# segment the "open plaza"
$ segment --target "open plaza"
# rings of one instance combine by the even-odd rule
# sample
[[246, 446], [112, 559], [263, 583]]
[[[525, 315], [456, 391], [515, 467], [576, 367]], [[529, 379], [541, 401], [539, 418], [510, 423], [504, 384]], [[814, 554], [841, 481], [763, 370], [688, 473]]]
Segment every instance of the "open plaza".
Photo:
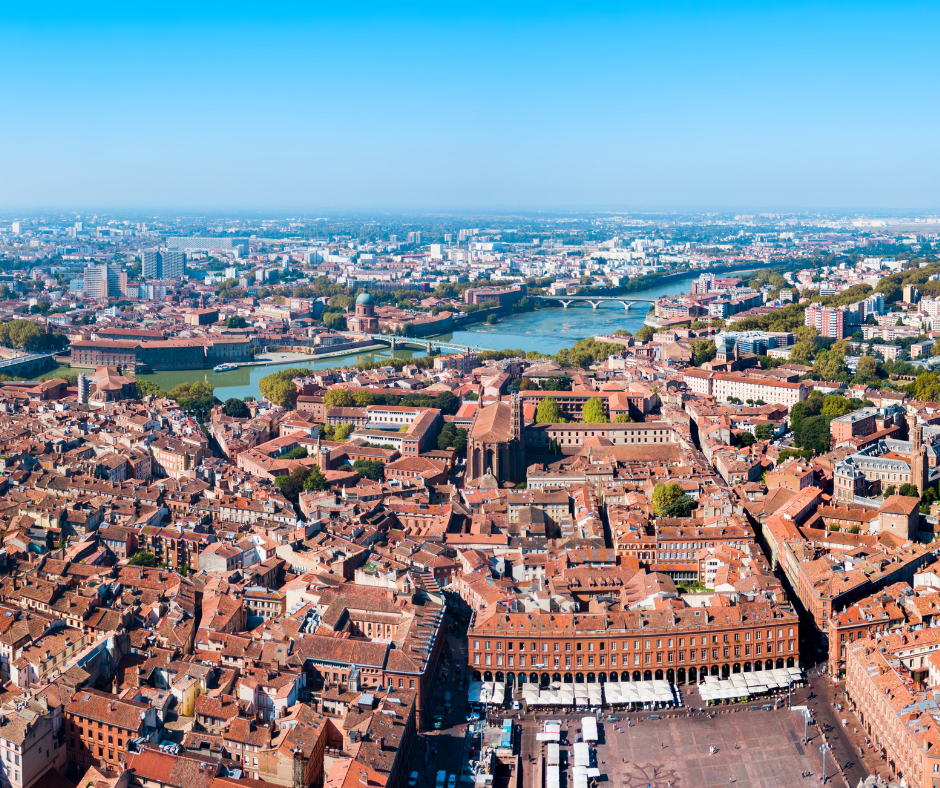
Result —
[[[598, 738], [589, 769], [597, 769], [596, 788], [604, 788], [605, 784], [619, 788], [704, 788], [733, 785], [755, 788], [788, 788], [792, 786], [816, 786], [822, 784], [822, 757], [816, 732], [810, 727], [808, 745], [803, 744], [803, 715], [800, 711], [784, 709], [717, 712], [712, 715], [682, 713], [660, 719], [631, 717], [629, 728], [624, 715], [616, 723], [603, 720], [597, 722]], [[524, 788], [540, 788], [545, 784], [549, 744], [538, 739], [545, 720], [522, 720], [521, 753]], [[570, 744], [561, 748], [558, 788], [576, 788], [575, 742], [582, 734], [580, 716], [561, 718], [562, 737]], [[845, 785], [828, 760], [828, 784]]]

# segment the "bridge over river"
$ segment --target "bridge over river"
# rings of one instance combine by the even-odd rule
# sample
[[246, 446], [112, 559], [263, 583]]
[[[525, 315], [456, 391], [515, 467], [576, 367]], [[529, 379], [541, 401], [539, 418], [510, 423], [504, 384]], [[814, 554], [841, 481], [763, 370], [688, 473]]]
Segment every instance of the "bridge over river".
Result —
[[430, 354], [433, 349], [454, 352], [482, 352], [488, 349], [478, 346], [460, 344], [436, 339], [430, 339], [381, 334], [371, 334], [367, 337], [374, 341], [388, 344], [392, 350], [401, 347], [416, 347], [424, 349]]
[[31, 354], [0, 360], [0, 374], [15, 377], [30, 378], [54, 365], [54, 359], [58, 352]]
[[632, 298], [610, 297], [604, 297], [580, 295], [574, 296], [530, 296], [531, 300], [550, 301], [559, 301], [565, 309], [572, 303], [586, 302], [591, 304], [592, 308], [597, 309], [600, 304], [608, 302], [614, 302], [623, 305], [625, 310], [630, 310], [634, 304], [647, 304], [654, 303], [656, 299], [652, 298]]

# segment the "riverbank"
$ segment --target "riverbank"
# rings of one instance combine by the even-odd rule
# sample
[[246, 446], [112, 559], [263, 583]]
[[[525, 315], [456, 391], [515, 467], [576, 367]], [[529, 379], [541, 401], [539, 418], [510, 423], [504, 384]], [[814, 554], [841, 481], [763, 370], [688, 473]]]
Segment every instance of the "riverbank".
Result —
[[[466, 324], [447, 334], [425, 337], [421, 339], [499, 350], [513, 349], [551, 354], [572, 346], [577, 340], [611, 334], [618, 330], [627, 330], [634, 334], [644, 325], [647, 315], [638, 310], [626, 310], [618, 303], [603, 303], [595, 310], [588, 304], [581, 306], [574, 303], [564, 310], [561, 306], [507, 315], [492, 325], [483, 322]], [[275, 359], [270, 363], [244, 366], [228, 372], [216, 373], [211, 370], [188, 370], [164, 371], [136, 376], [143, 380], [151, 380], [166, 392], [182, 382], [206, 381], [214, 386], [216, 396], [223, 401], [231, 397], [259, 396], [258, 381], [265, 376], [281, 370], [298, 367], [312, 370], [351, 367], [367, 362], [383, 362], [393, 358], [406, 360], [426, 356], [426, 351], [397, 347], [394, 351], [377, 344], [374, 349], [345, 350], [314, 356], [298, 354], [282, 361]], [[689, 282], [701, 272], [692, 272], [645, 290], [632, 290], [633, 297], [654, 299], [687, 292]], [[46, 379], [61, 374], [83, 371], [60, 365], [35, 378]]]

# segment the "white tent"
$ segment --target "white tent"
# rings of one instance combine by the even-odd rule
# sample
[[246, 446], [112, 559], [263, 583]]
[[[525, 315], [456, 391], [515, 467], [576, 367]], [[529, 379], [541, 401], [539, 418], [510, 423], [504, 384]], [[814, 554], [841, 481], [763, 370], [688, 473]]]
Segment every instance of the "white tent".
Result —
[[584, 742], [596, 742], [598, 739], [598, 734], [596, 720], [594, 717], [586, 716], [581, 719], [582, 727], [582, 733]]
[[603, 700], [603, 685], [599, 684], [587, 684], [588, 696], [591, 706], [601, 707]]
[[550, 766], [558, 766], [560, 763], [560, 748], [558, 743], [549, 743], [547, 746], [547, 764]]
[[583, 742], [573, 744], [574, 758], [574, 766], [579, 767], [580, 766], [586, 768], [590, 766], [590, 752], [589, 745]]

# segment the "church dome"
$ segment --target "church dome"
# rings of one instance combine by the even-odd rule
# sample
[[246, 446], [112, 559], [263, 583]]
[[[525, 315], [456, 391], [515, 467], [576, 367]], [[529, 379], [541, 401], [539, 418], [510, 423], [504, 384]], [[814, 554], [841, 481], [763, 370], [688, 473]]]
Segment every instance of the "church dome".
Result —
[[495, 490], [499, 489], [499, 482], [493, 474], [491, 469], [488, 470], [481, 478], [479, 485], [479, 490]]
[[356, 305], [373, 305], [374, 301], [372, 297], [369, 293], [363, 293], [357, 297], [356, 301]]

